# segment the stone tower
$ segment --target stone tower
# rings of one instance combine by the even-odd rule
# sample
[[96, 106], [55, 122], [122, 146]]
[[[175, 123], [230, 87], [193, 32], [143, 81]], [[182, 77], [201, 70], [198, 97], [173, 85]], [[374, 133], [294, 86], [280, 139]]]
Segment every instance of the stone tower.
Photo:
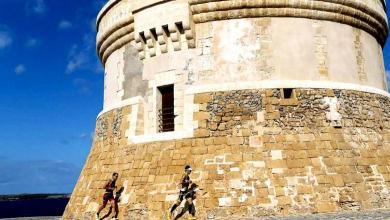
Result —
[[387, 91], [382, 51], [388, 33], [385, 0], [109, 0], [97, 17], [97, 51], [105, 68], [104, 107], [97, 119], [95, 135], [92, 149], [64, 214], [64, 219], [89, 219], [96, 211], [102, 199], [104, 183], [114, 171], [120, 174], [118, 185], [126, 187], [120, 203], [120, 219], [161, 219], [177, 197], [177, 185], [183, 173], [183, 165], [190, 164], [194, 168], [191, 178], [207, 192], [196, 199], [197, 216], [201, 219], [233, 219], [237, 217], [257, 217], [267, 215], [287, 215], [320, 212], [337, 212], [383, 208], [390, 208], [390, 95]]

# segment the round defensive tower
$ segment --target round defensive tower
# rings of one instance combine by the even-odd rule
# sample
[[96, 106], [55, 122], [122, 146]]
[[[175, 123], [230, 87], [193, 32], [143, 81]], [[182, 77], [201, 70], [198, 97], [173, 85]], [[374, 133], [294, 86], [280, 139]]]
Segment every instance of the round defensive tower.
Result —
[[120, 219], [163, 219], [166, 212], [177, 198], [179, 182], [186, 164], [193, 166], [192, 180], [205, 190], [196, 198], [197, 219], [234, 219], [240, 217], [371, 210], [390, 207], [390, 97], [387, 86], [382, 51], [388, 32], [385, 1], [381, 0], [109, 0], [97, 17], [97, 51], [105, 68], [104, 81], [104, 107], [97, 119], [95, 135], [92, 149], [64, 214], [64, 219], [89, 219], [97, 210], [102, 201], [103, 185], [113, 172], [119, 172], [119, 186], [125, 187], [120, 203]]

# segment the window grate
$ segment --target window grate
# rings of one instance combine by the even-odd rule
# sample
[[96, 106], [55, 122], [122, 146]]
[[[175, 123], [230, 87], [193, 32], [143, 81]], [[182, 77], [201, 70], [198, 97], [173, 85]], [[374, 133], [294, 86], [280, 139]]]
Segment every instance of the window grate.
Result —
[[172, 85], [166, 85], [168, 86], [163, 86], [158, 88], [158, 89], [161, 94], [161, 109], [159, 109], [157, 113], [158, 121], [158, 128], [159, 132], [165, 132], [174, 131], [175, 126], [174, 101], [174, 86]]
[[172, 107], [173, 108], [168, 108], [160, 109], [158, 112], [159, 130], [159, 132], [166, 132], [173, 131], [174, 129], [174, 120], [176, 116], [174, 114], [174, 108]]

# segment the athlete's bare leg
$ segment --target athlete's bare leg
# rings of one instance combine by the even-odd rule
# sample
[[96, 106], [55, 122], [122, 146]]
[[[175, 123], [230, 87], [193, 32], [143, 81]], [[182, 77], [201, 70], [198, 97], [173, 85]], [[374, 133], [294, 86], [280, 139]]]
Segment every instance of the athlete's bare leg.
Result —
[[107, 201], [104, 201], [103, 203], [99, 208], [97, 212], [97, 216], [99, 219], [100, 212], [106, 207], [107, 203]]

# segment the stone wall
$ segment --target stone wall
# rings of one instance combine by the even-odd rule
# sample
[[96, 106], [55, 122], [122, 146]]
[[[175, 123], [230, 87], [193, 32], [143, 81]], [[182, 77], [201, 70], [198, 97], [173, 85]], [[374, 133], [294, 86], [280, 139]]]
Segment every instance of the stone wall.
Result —
[[194, 137], [178, 140], [137, 144], [129, 143], [125, 132], [130, 123], [131, 107], [127, 106], [101, 115], [97, 121], [93, 147], [64, 214], [64, 219], [92, 219], [102, 199], [104, 182], [116, 171], [120, 173], [118, 185], [126, 187], [120, 205], [120, 219], [161, 219], [177, 197], [177, 184], [182, 174], [184, 165], [190, 164], [195, 168], [191, 178], [205, 190], [197, 197], [196, 204], [199, 219], [233, 219], [241, 217], [257, 217], [267, 215], [287, 215], [299, 213], [334, 212], [382, 208], [390, 208], [389, 192], [390, 180], [390, 98], [385, 96], [355, 91], [323, 89], [295, 89], [290, 99], [284, 99], [284, 92], [279, 89], [266, 89], [262, 90], [245, 90], [196, 94], [193, 100], [199, 111], [193, 113], [199, 127], [194, 130]]

